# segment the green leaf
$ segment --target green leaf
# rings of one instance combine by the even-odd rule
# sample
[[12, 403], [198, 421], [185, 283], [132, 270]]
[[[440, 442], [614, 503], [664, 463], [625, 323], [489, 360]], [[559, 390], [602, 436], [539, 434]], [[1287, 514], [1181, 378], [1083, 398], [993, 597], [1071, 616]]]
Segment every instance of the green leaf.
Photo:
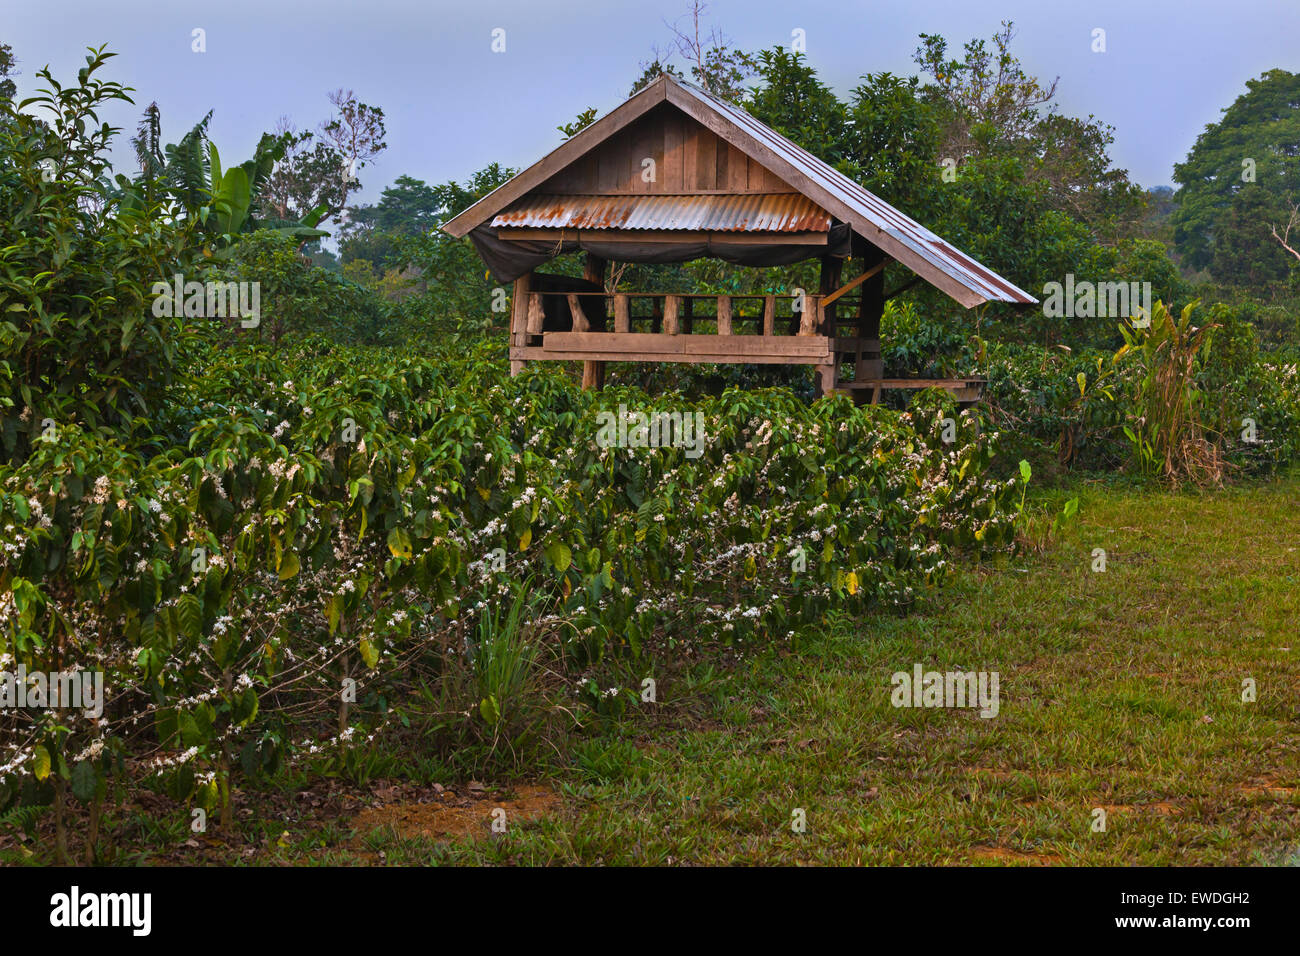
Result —
[[90, 803], [96, 795], [97, 783], [94, 767], [90, 761], [82, 760], [76, 764], [71, 773], [71, 787], [74, 797], [83, 803]]
[[1031, 479], [1032, 471], [1031, 467], [1028, 461], [1022, 459], [1019, 463], [1019, 469], [1023, 480], [1027, 482]]
[[570, 566], [572, 561], [572, 550], [566, 545], [557, 541], [553, 541], [545, 548], [545, 555], [560, 573], [564, 573]]
[[196, 638], [200, 636], [202, 624], [202, 611], [200, 602], [194, 594], [186, 593], [180, 595], [177, 601], [177, 609], [178, 619], [184, 634], [189, 637]]
[[500, 711], [495, 695], [491, 695], [480, 702], [480, 713], [484, 720], [490, 725], [494, 726], [500, 721]]

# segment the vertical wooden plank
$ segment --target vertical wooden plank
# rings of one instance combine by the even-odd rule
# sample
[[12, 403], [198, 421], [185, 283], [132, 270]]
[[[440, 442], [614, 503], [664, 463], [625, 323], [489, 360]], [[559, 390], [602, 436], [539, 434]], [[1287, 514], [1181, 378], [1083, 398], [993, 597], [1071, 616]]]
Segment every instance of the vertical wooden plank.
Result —
[[663, 156], [660, 173], [662, 187], [661, 192], [673, 194], [683, 192], [683, 134], [685, 117], [680, 114], [674, 114], [666, 118], [664, 127]]
[[629, 192], [631, 188], [630, 178], [631, 148], [630, 132], [625, 129], [616, 134], [600, 148], [599, 192], [603, 194], [623, 194]]
[[726, 144], [727, 155], [726, 176], [724, 180], [721, 166], [719, 170], [719, 188], [736, 193], [745, 193], [747, 185], [748, 156], [730, 144]]
[[615, 332], [625, 333], [630, 331], [630, 315], [628, 297], [627, 293], [622, 293], [614, 295], [615, 326]]
[[697, 150], [696, 189], [704, 191], [717, 189], [717, 153], [720, 142], [717, 136], [710, 131], [701, 128], [698, 140]]
[[730, 296], [717, 296], [717, 335], [732, 335], [732, 304]]
[[664, 297], [663, 325], [663, 333], [671, 335], [677, 335], [679, 330], [678, 324], [679, 296], [669, 294]]
[[[662, 124], [654, 117], [644, 116], [632, 125], [630, 139], [629, 170], [630, 193], [641, 194], [653, 192], [658, 184], [659, 164], [656, 154], [655, 141], [658, 138], [660, 158], [662, 151]], [[653, 169], [655, 181], [647, 181], [643, 176], [651, 174], [643, 165], [647, 159], [655, 161]]]
[[776, 299], [775, 295], [767, 295], [764, 299], [763, 326], [762, 334], [765, 336], [770, 336], [774, 335], [775, 312], [775, 305]]
[[682, 151], [682, 192], [691, 193], [701, 188], [698, 183], [698, 155], [700, 140], [703, 133], [702, 127], [694, 121], [683, 118]]

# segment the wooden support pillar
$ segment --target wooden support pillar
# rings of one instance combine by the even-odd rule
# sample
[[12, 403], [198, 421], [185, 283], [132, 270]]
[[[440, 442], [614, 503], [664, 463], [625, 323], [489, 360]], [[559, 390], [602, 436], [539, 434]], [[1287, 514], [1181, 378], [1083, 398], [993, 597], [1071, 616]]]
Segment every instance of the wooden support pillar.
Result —
[[730, 296], [717, 296], [717, 335], [732, 335], [732, 304]]
[[539, 336], [543, 334], [544, 328], [544, 312], [541, 293], [529, 293], [526, 326], [526, 335], [531, 336]]
[[804, 308], [799, 321], [798, 336], [810, 336], [822, 334], [821, 330], [824, 326], [824, 318], [822, 313], [821, 296], [813, 294], [805, 295]]
[[[510, 347], [521, 347], [527, 345], [527, 331], [529, 300], [529, 291], [531, 280], [531, 272], [514, 280], [511, 308], [511, 322], [509, 342]], [[521, 360], [510, 359], [510, 373], [513, 378], [523, 369], [525, 363]]]
[[665, 334], [674, 335], [678, 334], [679, 328], [678, 316], [680, 297], [675, 295], [666, 295], [664, 299], [662, 329]]
[[[597, 361], [583, 361], [583, 389], [603, 389], [605, 373], [605, 363]], [[584, 261], [584, 279], [599, 284], [603, 289], [605, 284], [606, 260], [587, 251]], [[597, 303], [602, 317], [605, 313], [605, 299], [590, 299]], [[585, 327], [589, 328], [590, 323], [584, 315]], [[580, 331], [575, 320], [574, 331]]]
[[774, 335], [776, 297], [773, 295], [766, 295], [764, 299], [763, 325], [762, 332], [763, 336], [770, 336]]
[[816, 388], [817, 397], [825, 396], [834, 390], [836, 386], [836, 365], [833, 362], [816, 366], [817, 381]]
[[624, 293], [614, 295], [615, 328], [615, 332], [626, 333], [630, 331], [630, 315], [628, 295]]
[[567, 299], [572, 320], [572, 332], [585, 332], [590, 331], [590, 324], [581, 305], [580, 297], [575, 294], [568, 294]]
[[[822, 257], [819, 278], [819, 295], [824, 297], [829, 295], [840, 287], [843, 260], [832, 256]], [[823, 323], [819, 328], [818, 333], [834, 337], [837, 332], [835, 325], [836, 315], [836, 307], [833, 303], [825, 307], [823, 318]]]
[[[854, 379], [860, 381], [879, 379], [883, 376], [883, 362], [879, 344], [881, 319], [884, 308], [884, 269], [880, 268], [860, 285], [861, 293], [857, 317], [857, 335], [860, 343], [855, 355]], [[864, 274], [884, 262], [884, 254], [878, 250], [873, 250], [871, 255], [864, 258], [863, 265]], [[876, 341], [876, 347], [864, 349], [861, 344], [863, 339]], [[872, 404], [878, 403], [880, 393], [878, 388], [872, 392]]]
[[[832, 256], [825, 256], [820, 259], [819, 282], [819, 293], [824, 299], [840, 287], [842, 271], [843, 260]], [[832, 300], [831, 302], [823, 306], [821, 320], [817, 325], [815, 334], [825, 335], [834, 338], [838, 333], [836, 322], [838, 308]], [[842, 358], [839, 353], [835, 353], [832, 358], [837, 377]]]

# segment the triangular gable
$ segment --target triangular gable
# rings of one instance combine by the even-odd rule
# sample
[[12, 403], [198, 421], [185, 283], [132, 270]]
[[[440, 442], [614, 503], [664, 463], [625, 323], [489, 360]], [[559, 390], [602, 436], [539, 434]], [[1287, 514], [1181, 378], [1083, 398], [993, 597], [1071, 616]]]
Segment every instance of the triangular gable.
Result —
[[[990, 301], [1030, 304], [1037, 300], [764, 124], [741, 109], [689, 84], [665, 74], [615, 109], [444, 225], [445, 232], [459, 238], [486, 222], [521, 197], [575, 169], [585, 157], [663, 103], [669, 103], [755, 163], [782, 184], [787, 184], [850, 226], [858, 234], [967, 308]], [[731, 181], [720, 189], [736, 189], [736, 183]]]

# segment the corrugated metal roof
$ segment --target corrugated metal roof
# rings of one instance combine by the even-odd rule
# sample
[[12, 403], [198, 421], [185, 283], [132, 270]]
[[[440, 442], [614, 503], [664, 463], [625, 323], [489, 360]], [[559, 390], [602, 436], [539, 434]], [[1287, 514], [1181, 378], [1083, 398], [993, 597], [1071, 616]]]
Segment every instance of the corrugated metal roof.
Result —
[[896, 239], [962, 285], [986, 299], [1031, 304], [1038, 300], [964, 253], [827, 164], [760, 122], [745, 111], [690, 83], [671, 78], [677, 86], [742, 129], [885, 233]]
[[535, 227], [582, 229], [671, 230], [701, 230], [727, 232], [828, 232], [833, 218], [808, 198], [798, 193], [777, 194], [609, 196], [577, 195], [527, 195], [493, 218], [490, 226]]

